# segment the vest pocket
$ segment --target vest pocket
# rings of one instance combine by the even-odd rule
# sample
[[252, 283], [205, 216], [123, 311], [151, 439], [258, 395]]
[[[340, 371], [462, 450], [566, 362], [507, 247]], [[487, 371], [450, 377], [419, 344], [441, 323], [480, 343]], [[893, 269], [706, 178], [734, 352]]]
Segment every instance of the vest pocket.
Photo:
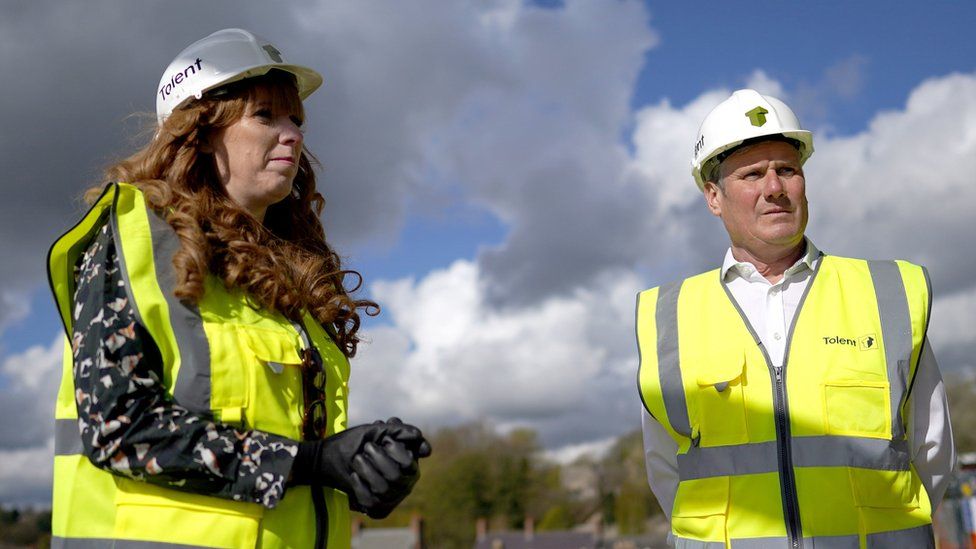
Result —
[[891, 430], [890, 398], [889, 383], [880, 381], [829, 381], [824, 384], [824, 410], [825, 426], [827, 434], [889, 439]]
[[301, 358], [298, 353], [299, 346], [296, 334], [282, 331], [240, 327], [240, 336], [249, 356], [243, 361], [248, 367], [248, 391], [251, 396], [245, 415], [251, 427], [296, 439], [301, 438], [302, 404]]
[[220, 498], [178, 491], [127, 479], [119, 479], [115, 502], [116, 506], [115, 538], [161, 542], [195, 547], [199, 546], [229, 548], [256, 547], [264, 508], [257, 504], [237, 502]]
[[702, 439], [700, 444], [709, 446], [746, 443], [749, 439], [746, 424], [743, 384], [745, 379], [745, 360], [743, 355], [739, 360], [733, 359], [727, 362], [702, 365], [697, 369], [696, 381], [698, 386], [696, 398], [698, 405]]
[[242, 361], [243, 349], [235, 325], [223, 323], [205, 322], [204, 326], [210, 346], [211, 355], [210, 400], [210, 407], [219, 421], [241, 429], [249, 427], [244, 423], [243, 410], [247, 408], [249, 403], [248, 377], [244, 361]]
[[851, 482], [856, 506], [863, 507], [906, 509], [914, 509], [919, 507], [919, 493], [920, 483], [916, 482], [911, 471], [890, 471], [856, 468], [849, 468]]
[[675, 535], [698, 540], [717, 541], [724, 541], [729, 502], [730, 476], [707, 478], [681, 481], [678, 486], [672, 511], [672, 529]]

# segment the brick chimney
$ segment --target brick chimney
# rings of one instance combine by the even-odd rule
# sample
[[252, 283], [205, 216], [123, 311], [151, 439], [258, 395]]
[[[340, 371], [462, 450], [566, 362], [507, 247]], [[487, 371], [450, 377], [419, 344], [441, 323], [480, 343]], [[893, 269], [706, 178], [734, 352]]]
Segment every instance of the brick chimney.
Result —
[[534, 522], [534, 517], [530, 516], [526, 516], [525, 520], [524, 529], [524, 533], [526, 541], [531, 541], [534, 537], [534, 531], [535, 527]]
[[487, 518], [481, 517], [476, 520], [476, 541], [480, 542], [485, 540], [487, 536], [487, 526], [488, 528]]
[[410, 527], [413, 537], [413, 542], [412, 549], [425, 549], [423, 538], [424, 530], [424, 519], [418, 514], [413, 514], [410, 523]]

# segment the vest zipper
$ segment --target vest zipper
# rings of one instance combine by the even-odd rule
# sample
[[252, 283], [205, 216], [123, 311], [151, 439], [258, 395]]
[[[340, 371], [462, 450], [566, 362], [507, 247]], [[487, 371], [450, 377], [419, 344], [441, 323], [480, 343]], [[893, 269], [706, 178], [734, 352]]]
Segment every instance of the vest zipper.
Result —
[[[327, 547], [329, 527], [329, 521], [327, 505], [324, 497], [323, 488], [313, 485], [310, 488], [316, 520], [315, 549], [323, 549]], [[306, 330], [303, 322], [298, 322], [292, 321], [293, 325], [298, 332], [304, 346], [304, 348], [314, 352], [315, 349], [310, 336]]]
[[791, 452], [791, 434], [789, 421], [788, 402], [785, 387], [785, 365], [789, 363], [789, 355], [793, 334], [796, 328], [797, 321], [807, 296], [814, 284], [819, 270], [823, 263], [823, 253], [818, 262], [797, 305], [786, 342], [782, 366], [774, 366], [772, 361], [763, 343], [724, 281], [718, 279], [730, 302], [739, 314], [745, 326], [763, 355], [769, 370], [773, 373], [775, 380], [773, 395], [774, 399], [774, 419], [776, 430], [777, 457], [780, 476], [781, 494], [787, 533], [791, 549], [801, 549], [803, 545], [795, 478]]
[[772, 366], [775, 373], [774, 411], [777, 436], [777, 450], [781, 479], [782, 499], [784, 506], [787, 530], [791, 548], [798, 549], [802, 546], [802, 540], [796, 492], [796, 485], [791, 453], [791, 438], [785, 391], [785, 373], [782, 366]]
[[318, 549], [324, 549], [327, 547], [328, 537], [329, 520], [327, 507], [322, 487], [314, 485], [310, 487], [312, 496], [314, 510], [317, 518], [316, 523], [316, 536], [315, 547]]

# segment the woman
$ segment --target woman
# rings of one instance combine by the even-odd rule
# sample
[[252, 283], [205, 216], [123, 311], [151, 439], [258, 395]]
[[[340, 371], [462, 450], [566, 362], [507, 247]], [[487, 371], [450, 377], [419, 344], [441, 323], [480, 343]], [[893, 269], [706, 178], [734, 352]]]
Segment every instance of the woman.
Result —
[[321, 85], [322, 77], [310, 69], [285, 63], [275, 46], [246, 31], [226, 28], [184, 49], [164, 73], [157, 95], [158, 129], [149, 145], [106, 171], [109, 185], [87, 192], [93, 207], [81, 221], [53, 245], [48, 259], [51, 284], [69, 339], [58, 402], [52, 534], [55, 546], [266, 547], [349, 547], [349, 508], [383, 518], [408, 494], [419, 475], [418, 460], [431, 452], [419, 430], [394, 418], [345, 430], [348, 359], [356, 353], [360, 311], [375, 314], [375, 303], [350, 297], [339, 259], [326, 242], [318, 215], [325, 201], [317, 191], [309, 153], [302, 146], [303, 100]]

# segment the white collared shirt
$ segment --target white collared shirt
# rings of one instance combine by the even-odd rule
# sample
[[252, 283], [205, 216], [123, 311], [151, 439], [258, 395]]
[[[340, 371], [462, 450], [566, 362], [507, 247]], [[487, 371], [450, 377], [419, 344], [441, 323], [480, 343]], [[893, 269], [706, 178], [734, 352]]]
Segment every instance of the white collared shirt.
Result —
[[[783, 366], [786, 340], [799, 303], [822, 255], [810, 240], [806, 238], [806, 252], [797, 262], [785, 271], [783, 277], [774, 284], [765, 279], [751, 263], [736, 261], [729, 248], [722, 266], [721, 275], [733, 297], [764, 345], [774, 366]], [[908, 401], [908, 437], [915, 467], [935, 509], [941, 501], [955, 461], [955, 453], [944, 386], [935, 358], [926, 339], [921, 354], [914, 385]], [[642, 406], [642, 426], [646, 468], [650, 487], [669, 519], [678, 482], [676, 454], [677, 446], [668, 433]]]
[[819, 262], [821, 253], [811, 241], [806, 240], [806, 253], [793, 265], [785, 271], [783, 277], [775, 284], [770, 283], [751, 263], [738, 261], [733, 257], [731, 247], [726, 253], [721, 272], [722, 278], [764, 345], [774, 366], [779, 367], [783, 365], [783, 361], [787, 336], [798, 306], [810, 279]]

